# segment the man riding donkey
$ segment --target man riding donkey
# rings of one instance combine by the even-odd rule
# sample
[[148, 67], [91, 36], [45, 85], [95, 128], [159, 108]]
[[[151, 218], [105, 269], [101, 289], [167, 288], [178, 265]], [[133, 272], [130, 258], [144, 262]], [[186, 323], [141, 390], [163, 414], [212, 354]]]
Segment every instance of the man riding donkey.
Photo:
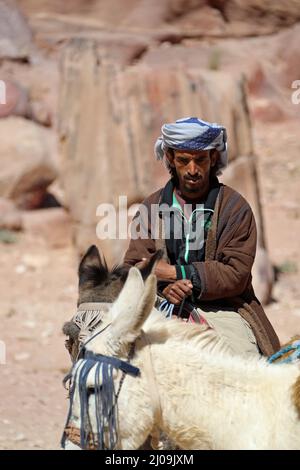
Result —
[[251, 281], [251, 270], [255, 257], [257, 237], [254, 215], [247, 201], [235, 190], [220, 183], [217, 177], [227, 164], [227, 143], [226, 130], [223, 126], [193, 117], [179, 120], [162, 126], [162, 133], [155, 145], [155, 153], [158, 160], [164, 160], [171, 177], [165, 186], [145, 199], [134, 217], [132, 227], [139, 230], [133, 233], [123, 262], [127, 266], [144, 266], [158, 249], [163, 249], [164, 257], [156, 264], [155, 273], [159, 279], [157, 307], [169, 315], [176, 314], [189, 320], [206, 323], [218, 333], [220, 342], [230, 346], [233, 354], [270, 355], [280, 348], [278, 338], [254, 292]]

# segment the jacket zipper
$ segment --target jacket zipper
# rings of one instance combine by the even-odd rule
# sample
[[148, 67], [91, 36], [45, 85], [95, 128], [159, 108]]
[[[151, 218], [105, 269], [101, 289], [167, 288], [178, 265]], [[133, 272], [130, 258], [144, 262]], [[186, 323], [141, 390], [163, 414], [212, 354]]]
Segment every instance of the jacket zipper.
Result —
[[211, 209], [197, 209], [197, 208], [193, 210], [188, 220], [187, 218], [186, 218], [178, 201], [176, 198], [175, 193], [173, 193], [173, 198], [172, 207], [176, 208], [180, 213], [186, 222], [188, 226], [188, 233], [187, 233], [185, 242], [185, 244], [186, 242], [184, 260], [185, 258], [186, 263], [188, 263], [189, 250], [190, 234], [191, 223], [193, 216], [197, 211], [201, 212], [205, 212], [205, 210], [212, 212], [215, 212]]

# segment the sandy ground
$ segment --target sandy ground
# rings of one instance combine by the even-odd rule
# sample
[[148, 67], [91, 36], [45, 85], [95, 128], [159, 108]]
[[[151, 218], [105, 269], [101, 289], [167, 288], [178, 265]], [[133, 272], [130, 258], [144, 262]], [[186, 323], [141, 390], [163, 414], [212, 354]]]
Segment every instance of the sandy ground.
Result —
[[70, 365], [68, 354], [64, 346], [64, 338], [61, 332], [62, 323], [72, 316], [76, 303], [77, 280], [76, 275], [77, 264], [75, 254], [71, 248], [53, 250], [49, 251], [41, 241], [29, 239], [23, 234], [15, 245], [1, 246], [0, 265], [1, 289], [0, 311], [1, 315], [1, 334], [0, 339], [6, 343], [6, 365], [0, 365], [1, 383], [0, 398], [0, 449], [58, 449], [67, 409], [66, 392], [63, 388], [61, 382]]
[[[0, 449], [59, 449], [59, 443], [67, 412], [66, 392], [63, 388], [61, 382], [70, 365], [68, 354], [64, 347], [64, 338], [61, 332], [62, 323], [72, 316], [76, 305], [77, 289], [77, 257], [72, 247], [54, 250], [48, 248], [45, 241], [31, 238], [25, 234], [20, 234], [16, 244], [0, 246], [0, 274], [1, 284], [0, 311], [1, 327], [0, 340], [6, 343], [6, 365], [0, 365], [1, 386], [0, 391]], [[291, 122], [254, 127], [255, 146], [257, 153], [267, 240], [272, 260], [281, 271], [273, 293], [274, 301], [265, 309], [283, 342], [300, 330], [300, 291], [298, 269], [300, 265], [299, 243], [300, 217], [300, 193], [298, 189], [300, 178], [300, 144], [297, 138], [299, 122]]]

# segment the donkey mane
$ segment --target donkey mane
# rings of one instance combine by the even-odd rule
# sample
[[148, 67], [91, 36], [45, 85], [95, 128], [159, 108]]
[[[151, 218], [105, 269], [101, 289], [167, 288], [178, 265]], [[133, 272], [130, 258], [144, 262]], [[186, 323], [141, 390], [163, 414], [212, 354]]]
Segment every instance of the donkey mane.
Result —
[[151, 344], [162, 343], [168, 340], [169, 341], [176, 342], [176, 347], [180, 347], [188, 344], [190, 349], [205, 348], [205, 351], [229, 354], [229, 349], [226, 344], [218, 340], [219, 336], [216, 331], [210, 328], [206, 325], [196, 323], [194, 324], [189, 322], [184, 328], [181, 320], [177, 318], [172, 318], [167, 320], [163, 315], [154, 308], [146, 321], [143, 329], [144, 329]]

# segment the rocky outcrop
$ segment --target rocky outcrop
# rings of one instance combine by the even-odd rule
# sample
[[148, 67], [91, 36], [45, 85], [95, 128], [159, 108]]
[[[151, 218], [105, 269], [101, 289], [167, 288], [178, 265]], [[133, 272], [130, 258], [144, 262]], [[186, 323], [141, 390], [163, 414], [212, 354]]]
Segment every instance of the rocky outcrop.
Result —
[[19, 59], [23, 60], [29, 58], [32, 45], [32, 37], [30, 29], [25, 18], [20, 11], [17, 3], [13, 0], [2, 0], [0, 4], [0, 58]]
[[1, 103], [0, 108], [0, 118], [6, 117], [12, 115], [16, 115], [26, 117], [30, 116], [30, 110], [29, 99], [27, 90], [16, 82], [8, 80], [4, 80], [5, 98], [5, 103]]
[[95, 0], [91, 2], [79, 0], [69, 5], [56, 1], [45, 0], [38, 3], [26, 0], [19, 0], [19, 4], [28, 15], [32, 17], [33, 25], [41, 31], [41, 13], [49, 19], [54, 18], [61, 21], [68, 16], [68, 22], [70, 26], [70, 17], [75, 22], [81, 23], [82, 27], [101, 28], [127, 29], [134, 30], [139, 34], [147, 34], [147, 30], [171, 32], [179, 39], [180, 35], [188, 37], [197, 35], [226, 37], [235, 36], [239, 37], [273, 33], [286, 26], [296, 23], [300, 18], [299, 0], [274, 1], [264, 0], [153, 0], [113, 0]]
[[300, 25], [298, 24], [293, 27], [282, 33], [279, 41], [278, 42], [277, 55], [276, 59], [279, 61], [280, 67], [279, 75], [280, 83], [287, 88], [291, 89], [291, 85], [293, 81], [300, 78], [300, 46], [299, 48], [300, 40]]
[[291, 25], [300, 20], [300, 4], [299, 0], [286, 0], [283, 2], [280, 0], [230, 0], [220, 0], [216, 2], [211, 2], [221, 5], [224, 17], [229, 21], [239, 21], [244, 22], [251, 21], [259, 25], [269, 23], [275, 26], [286, 26]]
[[41, 126], [20, 117], [10, 117], [0, 120], [0, 131], [1, 135], [0, 148], [0, 159], [1, 163], [0, 172], [0, 196], [11, 199], [21, 208], [32, 209], [40, 206], [46, 194], [47, 188], [57, 176], [57, 171], [56, 166], [53, 160], [53, 149], [52, 134]]

